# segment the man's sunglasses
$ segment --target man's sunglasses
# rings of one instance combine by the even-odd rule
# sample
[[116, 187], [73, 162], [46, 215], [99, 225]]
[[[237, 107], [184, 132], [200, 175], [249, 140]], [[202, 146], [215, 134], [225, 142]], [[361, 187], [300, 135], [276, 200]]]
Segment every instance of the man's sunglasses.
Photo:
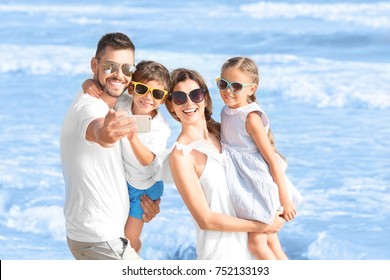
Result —
[[134, 92], [139, 95], [144, 95], [149, 92], [151, 92], [152, 97], [157, 100], [162, 100], [168, 93], [168, 91], [160, 89], [152, 88], [142, 83], [138, 82], [132, 81]]
[[245, 84], [238, 82], [230, 82], [222, 78], [217, 78], [216, 80], [217, 86], [219, 89], [219, 90], [223, 91], [227, 89], [228, 88], [230, 88], [231, 92], [235, 94], [239, 94], [242, 90], [243, 88], [247, 86], [252, 86], [257, 84], [249, 83], [251, 84]]
[[121, 65], [121, 64], [115, 62], [107, 61], [103, 62], [101, 59], [97, 58], [95, 58], [99, 61], [97, 62], [102, 65], [104, 70], [106, 74], [111, 74], [116, 73], [120, 67], [124, 75], [128, 76], [126, 77], [131, 77], [134, 72], [135, 72], [136, 68], [134, 65], [126, 64]]
[[195, 89], [188, 93], [188, 94], [182, 91], [177, 91], [170, 93], [170, 100], [177, 105], [182, 105], [186, 103], [189, 95], [190, 100], [195, 103], [199, 103], [202, 102], [205, 96], [205, 90], [200, 88], [196, 89]]

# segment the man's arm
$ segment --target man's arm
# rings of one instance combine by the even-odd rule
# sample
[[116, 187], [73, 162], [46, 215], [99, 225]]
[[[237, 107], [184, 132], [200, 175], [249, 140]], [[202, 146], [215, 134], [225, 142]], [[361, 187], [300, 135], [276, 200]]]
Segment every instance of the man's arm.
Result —
[[111, 108], [104, 118], [99, 118], [92, 121], [88, 126], [86, 133], [86, 140], [97, 143], [103, 147], [107, 148], [112, 146], [116, 142], [125, 136], [136, 131], [136, 127], [135, 122], [133, 118], [120, 118], [127, 114], [125, 111], [119, 111], [117, 112]]
[[145, 195], [141, 197], [141, 206], [144, 211], [144, 213], [142, 216], [144, 222], [150, 222], [160, 211], [160, 204], [161, 200], [160, 198], [154, 201], [150, 199], [147, 195]]

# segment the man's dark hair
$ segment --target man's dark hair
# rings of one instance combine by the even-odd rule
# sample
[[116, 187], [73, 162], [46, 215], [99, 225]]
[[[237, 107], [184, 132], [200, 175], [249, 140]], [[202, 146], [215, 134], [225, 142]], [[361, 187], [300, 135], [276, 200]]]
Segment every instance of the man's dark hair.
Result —
[[134, 45], [128, 36], [124, 34], [119, 32], [114, 32], [116, 33], [108, 33], [102, 36], [98, 43], [96, 52], [95, 57], [99, 58], [103, 56], [105, 51], [106, 47], [110, 47], [117, 50], [125, 49], [129, 49], [133, 51], [134, 52], [135, 51], [135, 47]]

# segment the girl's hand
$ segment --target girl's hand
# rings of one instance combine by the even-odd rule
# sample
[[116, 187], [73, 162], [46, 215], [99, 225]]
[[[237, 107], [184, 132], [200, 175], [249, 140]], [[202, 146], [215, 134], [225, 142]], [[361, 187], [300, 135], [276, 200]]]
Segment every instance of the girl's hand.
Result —
[[294, 206], [291, 201], [286, 201], [288, 202], [282, 203], [282, 205], [284, 210], [283, 211], [282, 217], [288, 222], [294, 219], [297, 214], [296, 208]]
[[102, 93], [102, 89], [100, 87], [95, 81], [91, 79], [87, 79], [82, 85], [82, 90], [83, 88], [84, 93], [88, 94], [97, 98], [101, 98]]

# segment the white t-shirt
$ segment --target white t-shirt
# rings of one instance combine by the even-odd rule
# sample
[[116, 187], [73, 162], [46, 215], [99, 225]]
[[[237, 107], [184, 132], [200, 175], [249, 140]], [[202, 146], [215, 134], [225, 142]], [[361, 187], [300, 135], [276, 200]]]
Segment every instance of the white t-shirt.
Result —
[[[123, 160], [125, 167], [126, 178], [128, 183], [132, 186], [138, 189], [143, 190], [147, 189], [153, 185], [156, 181], [154, 178], [156, 171], [156, 165], [152, 164], [145, 166], [141, 165], [135, 155], [126, 136], [121, 140], [123, 155]], [[167, 142], [171, 132], [168, 124], [160, 112], [159, 108], [156, 108], [157, 114], [151, 121], [151, 132], [141, 132], [137, 134], [141, 142], [152, 152], [158, 157], [166, 148]], [[132, 107], [133, 99], [131, 95], [124, 93], [118, 100], [116, 107], [117, 110], [128, 108], [130, 113]]]
[[66, 193], [64, 209], [67, 236], [73, 240], [83, 242], [98, 242], [115, 239], [124, 236], [124, 226], [128, 217], [129, 205], [128, 193], [122, 159], [121, 147], [119, 140], [112, 148], [105, 148], [96, 143], [90, 142], [85, 139], [88, 125], [95, 119], [104, 117], [110, 109], [103, 100], [81, 93], [75, 99], [66, 115], [61, 132], [61, 161]]

